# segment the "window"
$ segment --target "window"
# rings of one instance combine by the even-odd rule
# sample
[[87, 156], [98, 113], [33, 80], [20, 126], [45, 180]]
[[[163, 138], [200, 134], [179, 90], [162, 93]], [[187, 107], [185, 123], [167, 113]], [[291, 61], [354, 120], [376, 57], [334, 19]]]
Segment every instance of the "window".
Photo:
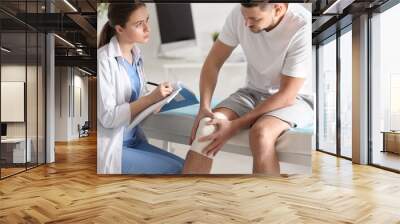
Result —
[[370, 128], [372, 144], [372, 152], [370, 156], [372, 164], [400, 171], [400, 133], [391, 132], [400, 130], [400, 103], [399, 99], [400, 93], [400, 65], [399, 61], [400, 43], [399, 45], [400, 34], [395, 27], [398, 27], [398, 21], [400, 21], [400, 4], [395, 6], [381, 13], [373, 15], [371, 19], [372, 48], [371, 94], [370, 102], [372, 110], [370, 116], [371, 123]]
[[341, 156], [352, 158], [352, 37], [351, 26], [344, 30], [342, 35], [340, 37], [340, 123], [340, 145], [341, 143], [340, 152]]
[[[2, 144], [0, 144], [0, 178], [4, 178], [11, 175], [18, 173], [45, 163], [45, 61], [46, 57], [45, 48], [45, 35], [39, 31], [12, 16], [14, 13], [8, 14], [0, 12], [0, 79], [1, 83], [0, 88], [1, 92], [0, 105], [1, 114], [6, 115], [1, 117], [2, 133]], [[43, 11], [44, 1], [36, 1], [32, 2], [22, 1], [1, 1], [0, 6], [5, 8], [19, 10], [15, 17], [22, 17], [28, 13], [38, 13]], [[13, 102], [9, 99], [11, 95], [17, 100]], [[18, 110], [10, 110], [11, 106], [18, 108]]]
[[335, 36], [323, 44], [318, 47], [318, 59], [317, 63], [319, 64], [318, 69], [318, 116], [318, 149], [327, 152], [336, 154], [336, 135], [336, 90], [336, 38]]

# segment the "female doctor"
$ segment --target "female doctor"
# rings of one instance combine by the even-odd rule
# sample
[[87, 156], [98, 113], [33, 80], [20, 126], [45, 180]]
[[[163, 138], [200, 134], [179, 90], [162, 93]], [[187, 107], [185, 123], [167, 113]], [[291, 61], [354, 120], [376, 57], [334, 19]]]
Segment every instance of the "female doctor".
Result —
[[150, 30], [149, 25], [149, 15], [144, 3], [124, 3], [123, 4], [111, 3], [108, 9], [108, 21], [101, 31], [99, 45], [98, 58], [98, 153], [97, 170], [99, 174], [173, 174], [180, 173], [183, 166], [183, 159], [149, 144], [141, 128], [137, 126], [130, 130], [127, 128], [136, 115], [151, 105], [159, 101], [171, 93], [172, 89], [168, 83], [163, 83], [147, 95], [143, 70], [143, 64], [139, 49], [136, 44], [148, 43]]

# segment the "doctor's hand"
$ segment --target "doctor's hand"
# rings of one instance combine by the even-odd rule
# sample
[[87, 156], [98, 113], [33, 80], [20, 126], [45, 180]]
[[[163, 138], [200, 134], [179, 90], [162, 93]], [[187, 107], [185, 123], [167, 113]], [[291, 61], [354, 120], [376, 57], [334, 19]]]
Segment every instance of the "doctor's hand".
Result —
[[149, 94], [152, 99], [153, 99], [154, 103], [155, 103], [163, 99], [172, 93], [173, 89], [171, 83], [167, 82], [163, 82], [165, 83], [162, 83], [155, 89]]
[[215, 118], [214, 117], [214, 115], [210, 109], [202, 108], [201, 107], [197, 115], [193, 124], [192, 130], [191, 132], [191, 136], [189, 141], [189, 145], [192, 145], [193, 141], [195, 140], [198, 127], [201, 119], [205, 117]]

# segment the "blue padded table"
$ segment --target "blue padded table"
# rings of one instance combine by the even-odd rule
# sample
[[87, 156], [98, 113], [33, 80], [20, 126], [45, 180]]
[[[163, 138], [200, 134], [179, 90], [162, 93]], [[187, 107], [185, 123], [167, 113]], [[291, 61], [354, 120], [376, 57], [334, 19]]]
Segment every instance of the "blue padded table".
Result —
[[[143, 129], [148, 137], [165, 141], [164, 148], [169, 149], [169, 142], [173, 142], [188, 145], [193, 123], [198, 110], [199, 104], [151, 115], [142, 124]], [[285, 162], [308, 167], [311, 173], [311, 153], [314, 147], [313, 140], [314, 128], [312, 127], [307, 127], [293, 128], [287, 131], [280, 136], [276, 144], [276, 149], [278, 153], [279, 160]], [[249, 135], [248, 130], [243, 130], [226, 143], [226, 145], [221, 149], [228, 152], [251, 156], [248, 137]], [[216, 102], [212, 102], [212, 106], [216, 106]]]

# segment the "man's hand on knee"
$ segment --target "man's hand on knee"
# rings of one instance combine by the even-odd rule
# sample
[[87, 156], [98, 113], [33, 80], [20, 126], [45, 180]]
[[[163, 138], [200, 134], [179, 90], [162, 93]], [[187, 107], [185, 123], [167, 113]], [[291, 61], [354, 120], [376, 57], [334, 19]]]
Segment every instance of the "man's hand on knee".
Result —
[[210, 141], [199, 141], [200, 138], [204, 136], [208, 136], [212, 134], [216, 131], [216, 127], [215, 125], [211, 125], [207, 124], [213, 119], [209, 117], [203, 117], [199, 122], [194, 141], [192, 143], [190, 150], [194, 151], [209, 158], [213, 158], [214, 157], [203, 153], [204, 148], [205, 148], [211, 143], [211, 139]]
[[189, 142], [189, 145], [192, 145], [197, 135], [197, 131], [199, 126], [200, 121], [204, 118], [207, 117], [213, 118], [214, 116], [214, 115], [211, 110], [207, 109], [200, 109], [199, 113], [197, 115], [193, 124], [193, 125]]
[[224, 115], [219, 113], [215, 113], [215, 119], [208, 119], [205, 127], [211, 130], [211, 126], [214, 131], [205, 130], [209, 131], [208, 135], [202, 135], [198, 140], [199, 143], [206, 143], [207, 147], [204, 147], [202, 151], [203, 154], [209, 157], [214, 157], [217, 153], [229, 139], [237, 133], [239, 129], [235, 121], [236, 120], [231, 121], [223, 117]]
[[216, 119], [227, 120], [227, 117], [223, 114], [218, 112], [213, 114], [213, 117], [206, 117], [202, 118], [199, 122], [194, 141], [192, 143], [190, 150], [194, 151], [209, 158], [213, 158], [214, 155], [204, 153], [204, 149], [213, 142], [210, 140], [199, 141], [202, 137], [206, 137], [211, 135], [217, 131], [217, 125], [210, 123], [211, 122]]

